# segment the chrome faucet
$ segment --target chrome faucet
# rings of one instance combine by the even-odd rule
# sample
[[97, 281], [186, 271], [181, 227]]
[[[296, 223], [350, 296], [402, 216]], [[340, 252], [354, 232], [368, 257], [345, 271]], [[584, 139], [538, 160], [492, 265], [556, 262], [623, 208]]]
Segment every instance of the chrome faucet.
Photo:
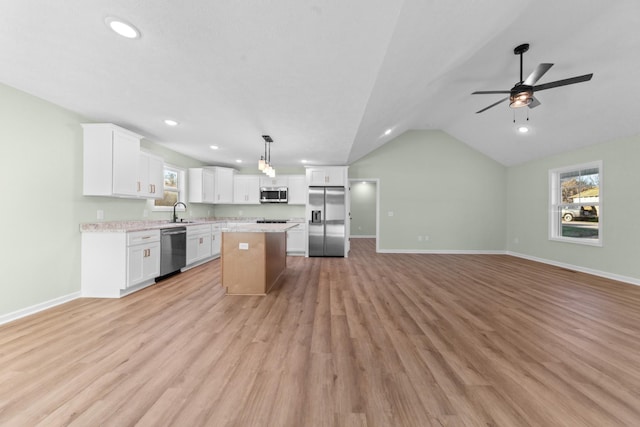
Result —
[[185, 209], [186, 211], [187, 207], [186, 204], [182, 202], [176, 202], [173, 206], [173, 218], [172, 222], [175, 223], [176, 223], [178, 218], [176, 213], [176, 209], [177, 205], [182, 205]]

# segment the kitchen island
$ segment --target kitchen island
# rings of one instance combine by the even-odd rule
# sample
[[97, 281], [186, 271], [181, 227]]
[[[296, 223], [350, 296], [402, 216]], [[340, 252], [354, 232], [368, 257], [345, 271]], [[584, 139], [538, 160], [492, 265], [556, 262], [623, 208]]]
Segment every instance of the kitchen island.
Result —
[[277, 282], [279, 278], [286, 268], [286, 231], [297, 226], [297, 224], [235, 224], [222, 229], [222, 249], [221, 253], [222, 273], [222, 284], [228, 295], [265, 295]]

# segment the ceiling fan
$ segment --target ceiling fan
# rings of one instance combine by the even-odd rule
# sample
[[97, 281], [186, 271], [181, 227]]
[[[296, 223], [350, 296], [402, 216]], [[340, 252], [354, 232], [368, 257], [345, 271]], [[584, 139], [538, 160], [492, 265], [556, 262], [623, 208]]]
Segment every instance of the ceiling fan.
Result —
[[514, 48], [514, 55], [520, 55], [520, 80], [511, 90], [483, 91], [476, 91], [471, 94], [508, 94], [510, 95], [476, 112], [476, 114], [483, 112], [509, 99], [511, 108], [518, 108], [526, 106], [530, 108], [534, 108], [541, 104], [534, 96], [534, 92], [567, 85], [588, 81], [592, 78], [593, 73], [538, 85], [534, 84], [555, 64], [549, 63], [541, 63], [527, 78], [523, 80], [523, 54], [529, 50], [529, 44], [522, 44]]

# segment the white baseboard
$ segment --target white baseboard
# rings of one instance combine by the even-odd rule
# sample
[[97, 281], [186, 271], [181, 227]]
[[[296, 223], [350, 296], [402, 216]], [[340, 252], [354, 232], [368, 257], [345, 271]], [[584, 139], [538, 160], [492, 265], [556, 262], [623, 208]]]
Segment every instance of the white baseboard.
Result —
[[635, 278], [599, 270], [589, 268], [541, 258], [515, 252], [507, 251], [508, 255], [554, 266], [597, 276], [630, 284], [640, 286], [640, 279]]
[[63, 296], [47, 301], [0, 316], [0, 325], [10, 322], [29, 315], [34, 314], [39, 312], [76, 299], [81, 296], [80, 292], [77, 292]]
[[380, 253], [399, 254], [476, 254], [499, 255], [504, 255], [508, 253], [503, 250], [440, 250], [406, 249], [380, 249], [376, 252]]

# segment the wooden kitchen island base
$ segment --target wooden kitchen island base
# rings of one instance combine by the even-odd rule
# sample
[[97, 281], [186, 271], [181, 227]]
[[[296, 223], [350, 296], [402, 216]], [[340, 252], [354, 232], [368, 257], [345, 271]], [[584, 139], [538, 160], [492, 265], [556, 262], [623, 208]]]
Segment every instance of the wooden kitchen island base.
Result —
[[275, 284], [286, 268], [286, 234], [284, 230], [279, 232], [249, 232], [233, 231], [227, 232], [223, 231], [222, 236], [221, 260], [222, 264], [222, 284], [226, 289], [228, 295], [265, 295]]

